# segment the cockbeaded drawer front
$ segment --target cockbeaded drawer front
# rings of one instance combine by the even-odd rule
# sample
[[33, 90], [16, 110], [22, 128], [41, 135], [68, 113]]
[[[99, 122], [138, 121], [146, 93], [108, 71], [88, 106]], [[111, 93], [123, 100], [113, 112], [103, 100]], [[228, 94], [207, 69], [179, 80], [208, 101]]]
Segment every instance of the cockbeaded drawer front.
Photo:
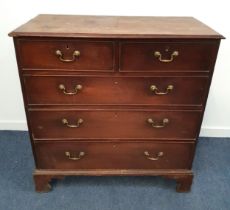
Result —
[[210, 71], [213, 69], [218, 48], [219, 44], [215, 41], [203, 42], [191, 42], [187, 41], [183, 42], [160, 42], [154, 41], [156, 42], [121, 42], [120, 47], [120, 71], [132, 71], [136, 72], [153, 71], [166, 71], [170, 72], [175, 71], [189, 71], [193, 72], [198, 71]]
[[128, 104], [135, 105], [181, 105], [179, 106], [188, 105], [192, 105], [199, 106], [203, 105], [204, 100], [207, 87], [208, 87], [208, 77], [145, 77], [109, 76], [111, 77], [105, 76], [25, 76], [24, 81], [28, 104], [37, 105], [35, 104], [43, 105], [51, 104], [58, 105], [73, 104], [78, 105], [82, 105], [86, 104], [91, 105], [95, 104], [110, 105], [124, 105]]
[[51, 110], [47, 111], [29, 111], [30, 125], [34, 139], [49, 139], [54, 140], [73, 139], [99, 139], [103, 140], [114, 139], [127, 139], [127, 138], [136, 140], [149, 138], [149, 140], [153, 139], [172, 140], [178, 139], [185, 140], [195, 140], [199, 127], [200, 120], [202, 115], [202, 111], [170, 111], [164, 110], [156, 111], [144, 110], [136, 111], [124, 109], [118, 110], [98, 110], [94, 109], [90, 110], [79, 110], [71, 111], [72, 110], [59, 111]]
[[194, 143], [172, 143], [138, 142], [132, 143], [128, 142], [116, 143], [107, 143], [77, 142], [35, 142], [35, 151], [37, 158], [37, 165], [38, 169], [75, 169], [79, 170], [84, 169], [190, 169], [191, 165], [191, 160], [194, 150]]
[[106, 71], [111, 72], [114, 68], [114, 43], [111, 41], [96, 41], [90, 40], [64, 39], [54, 39], [23, 39], [18, 41], [18, 50], [20, 54], [19, 60], [23, 69], [38, 69], [43, 70], [47, 69], [54, 70], [85, 71]]

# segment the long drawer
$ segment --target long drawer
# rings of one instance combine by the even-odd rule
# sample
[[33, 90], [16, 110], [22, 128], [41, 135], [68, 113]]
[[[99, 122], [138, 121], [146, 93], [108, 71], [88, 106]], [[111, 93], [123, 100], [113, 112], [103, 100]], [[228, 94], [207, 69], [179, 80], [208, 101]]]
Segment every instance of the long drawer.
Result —
[[20, 56], [19, 58], [21, 67], [25, 69], [38, 69], [42, 70], [46, 69], [53, 70], [63, 70], [63, 69], [71, 71], [113, 71], [114, 67], [114, 43], [111, 41], [87, 41], [68, 39], [37, 39], [39, 40], [33, 39], [30, 40], [22, 39], [19, 40], [18, 49]]
[[190, 169], [191, 165], [191, 162], [194, 150], [194, 143], [175, 143], [134, 142], [111, 143], [73, 142], [40, 142], [35, 144], [35, 150], [37, 162], [37, 168], [46, 169], [79, 169], [77, 170], [86, 169]]
[[202, 115], [202, 111], [169, 111], [165, 110], [159, 111], [149, 111], [145, 110], [141, 111], [125, 110], [75, 110], [74, 111], [68, 110], [59, 111], [51, 110], [34, 110], [29, 112], [30, 125], [34, 139], [50, 139], [54, 140], [73, 139], [117, 139], [126, 139], [126, 138], [139, 140], [142, 139], [160, 139], [164, 140], [187, 139], [195, 139], [199, 130], [200, 120]]
[[218, 49], [218, 44], [216, 41], [202, 42], [156, 42], [125, 42], [125, 41], [120, 44], [120, 71], [133, 71], [137, 72], [150, 71], [209, 71], [214, 67], [215, 60]]
[[120, 77], [87, 76], [24, 76], [24, 81], [28, 104], [107, 104], [127, 104], [150, 105], [202, 105], [205, 97], [206, 89], [208, 85], [208, 77], [124, 77], [126, 76]]

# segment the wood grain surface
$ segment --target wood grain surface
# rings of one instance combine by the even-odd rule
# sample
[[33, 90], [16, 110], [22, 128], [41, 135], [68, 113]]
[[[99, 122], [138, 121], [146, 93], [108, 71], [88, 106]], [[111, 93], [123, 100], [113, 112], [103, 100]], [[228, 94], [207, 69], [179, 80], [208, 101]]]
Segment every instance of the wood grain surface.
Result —
[[[44, 140], [48, 139], [53, 140], [75, 139], [82, 140], [80, 139], [102, 140], [106, 141], [109, 139], [125, 140], [126, 139], [141, 140], [147, 138], [150, 140], [158, 139], [167, 140], [183, 139], [195, 140], [199, 128], [199, 124], [202, 111], [169, 111], [165, 110], [155, 111], [149, 111], [145, 110], [141, 111], [121, 110], [93, 110], [95, 109], [86, 111], [81, 110], [71, 111], [56, 111], [52, 110], [46, 111], [30, 111], [29, 116], [31, 124], [31, 128], [33, 135], [36, 140], [42, 139]], [[84, 122], [77, 128], [71, 128], [62, 123], [62, 119], [66, 119], [70, 125], [75, 125], [80, 117]], [[153, 119], [155, 125], [161, 126], [163, 123], [163, 119], [167, 118], [170, 121], [161, 128], [154, 128], [151, 124], [147, 122], [148, 118]]]
[[[35, 145], [38, 162], [38, 169], [110, 169], [190, 169], [191, 165], [191, 160], [194, 149], [194, 143], [154, 143], [150, 142], [122, 143], [98, 143], [86, 142], [88, 143], [80, 142], [40, 142]], [[70, 152], [70, 158], [78, 158], [80, 152], [84, 152], [84, 155], [78, 160], [71, 160], [64, 152]], [[164, 152], [162, 156], [158, 158], [157, 154], [160, 152]], [[149, 157], [144, 154], [145, 150], [149, 153]], [[151, 160], [147, 157], [158, 159], [156, 160]]]
[[134, 37], [145, 38], [189, 38], [193, 37], [198, 38], [223, 38], [223, 36], [194, 18], [190, 17], [149, 17], [113, 16], [92, 16], [70, 15], [46, 15], [39, 15], [10, 33], [9, 36], [31, 36], [62, 37], [103, 37], [130, 38]]
[[[208, 77], [162, 77], [138, 76], [134, 77], [126, 76], [49, 76], [40, 76], [24, 76], [24, 82], [29, 106], [30, 105], [149, 105], [153, 106], [160, 105], [165, 105], [169, 106], [173, 105], [185, 106], [187, 105], [200, 106], [204, 105], [205, 91], [208, 87]], [[65, 95], [62, 90], [59, 89], [60, 84], [64, 85], [67, 93], [74, 93], [76, 92], [75, 87], [80, 84], [83, 88], [74, 95]], [[158, 92], [166, 93], [169, 85], [173, 85], [173, 89], [164, 95], [157, 95]], [[156, 93], [150, 90], [151, 85], [155, 85], [158, 89]]]

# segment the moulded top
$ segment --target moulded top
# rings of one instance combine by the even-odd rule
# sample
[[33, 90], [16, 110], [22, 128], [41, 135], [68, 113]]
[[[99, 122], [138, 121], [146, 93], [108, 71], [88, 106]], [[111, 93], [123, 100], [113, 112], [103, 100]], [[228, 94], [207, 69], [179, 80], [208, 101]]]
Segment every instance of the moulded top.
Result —
[[19, 27], [10, 33], [9, 36], [17, 37], [22, 36], [56, 37], [77, 37], [82, 38], [86, 37], [101, 38], [207, 38], [220, 39], [224, 37], [206, 25], [192, 17], [158, 17], [136, 16], [96, 16], [74, 15], [55, 15], [41, 14], [32, 19], [28, 22]]

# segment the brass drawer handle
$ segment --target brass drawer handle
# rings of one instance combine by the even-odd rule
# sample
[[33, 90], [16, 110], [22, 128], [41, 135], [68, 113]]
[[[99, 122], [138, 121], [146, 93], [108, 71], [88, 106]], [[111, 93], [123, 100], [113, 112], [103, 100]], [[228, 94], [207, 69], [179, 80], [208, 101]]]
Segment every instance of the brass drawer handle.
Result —
[[62, 120], [62, 124], [68, 126], [66, 127], [75, 128], [81, 127], [79, 126], [83, 123], [83, 119], [79, 118], [76, 123], [77, 124], [69, 124], [68, 120], [64, 118]]
[[168, 85], [165, 92], [163, 92], [159, 91], [159, 90], [156, 85], [151, 85], [150, 88], [151, 91], [153, 92], [157, 95], [165, 95], [169, 93], [169, 92], [173, 90], [174, 86], [172, 85]]
[[171, 55], [171, 58], [169, 59], [162, 59], [162, 55], [159, 51], [155, 51], [154, 54], [155, 57], [158, 58], [160, 62], [168, 63], [173, 61], [175, 59], [173, 58], [179, 55], [179, 52], [178, 51], [174, 51]]
[[79, 84], [75, 86], [74, 90], [76, 91], [72, 92], [68, 92], [67, 93], [66, 88], [64, 84], [59, 84], [59, 89], [63, 91], [62, 92], [66, 95], [76, 95], [80, 89], [81, 90], [83, 88], [82, 85]]
[[160, 157], [163, 157], [164, 153], [162, 152], [158, 152], [156, 156], [157, 157], [151, 157], [148, 151], [144, 151], [144, 155], [145, 155], [147, 159], [154, 161], [159, 160]]
[[159, 124], [155, 122], [152, 118], [148, 118], [147, 121], [148, 123], [152, 125], [153, 128], [163, 128], [169, 123], [169, 119], [167, 118], [165, 118], [162, 120], [162, 124]]
[[63, 52], [62, 54], [61, 50], [56, 50], [55, 53], [58, 57], [60, 61], [65, 62], [71, 62], [76, 61], [74, 60], [78, 57], [80, 57], [80, 51], [75, 50], [72, 55], [72, 59], [64, 59], [63, 56]]
[[84, 156], [85, 156], [85, 152], [79, 152], [78, 156], [71, 155], [70, 152], [66, 151], [68, 152], [65, 152], [65, 156], [69, 158], [68, 159], [76, 161], [79, 160]]

